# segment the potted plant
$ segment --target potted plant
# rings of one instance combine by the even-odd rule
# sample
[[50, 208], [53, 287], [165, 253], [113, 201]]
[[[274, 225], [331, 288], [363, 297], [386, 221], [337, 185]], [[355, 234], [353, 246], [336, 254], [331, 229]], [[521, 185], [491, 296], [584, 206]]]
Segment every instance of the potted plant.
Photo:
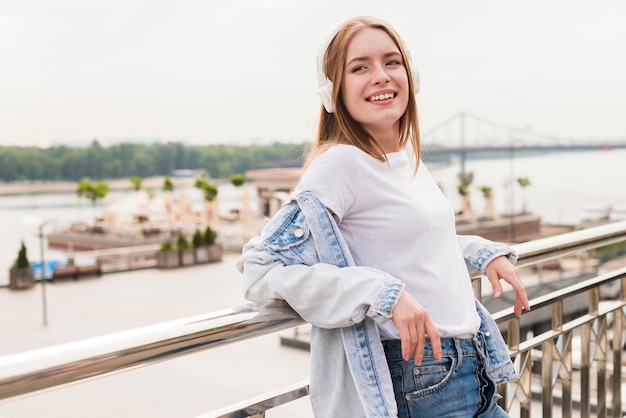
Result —
[[493, 197], [493, 191], [492, 187], [488, 186], [482, 186], [478, 189], [480, 189], [482, 193], [485, 200], [485, 208], [483, 214], [478, 220], [491, 220], [495, 218], [495, 211]]
[[198, 229], [196, 229], [192, 238], [192, 244], [194, 252], [195, 263], [198, 264], [208, 263], [210, 261], [209, 252], [208, 246], [206, 244], [204, 234]]
[[518, 179], [517, 177], [517, 182], [522, 189], [523, 196], [523, 203], [522, 210], [521, 214], [525, 214], [529, 213], [527, 207], [527, 203], [525, 193], [525, 189], [529, 186], [531, 185], [530, 181], [528, 177], [519, 177]]
[[177, 246], [179, 255], [179, 265], [183, 266], [194, 265], [194, 250], [187, 239], [183, 233], [179, 233], [177, 242]]
[[22, 240], [18, 256], [11, 269], [10, 270], [10, 280], [9, 287], [12, 289], [26, 289], [31, 288], [35, 285], [34, 273], [27, 256], [27, 250], [23, 241]]
[[458, 193], [462, 196], [463, 200], [463, 208], [461, 214], [461, 221], [471, 221], [473, 218], [473, 213], [471, 205], [470, 194], [470, 189], [469, 187], [473, 181], [473, 173], [462, 173], [458, 175], [459, 179], [459, 182], [457, 186]]
[[202, 178], [199, 178], [195, 180], [194, 186], [202, 191], [204, 196], [205, 216], [206, 222], [218, 222], [218, 215], [219, 211], [217, 205], [217, 200], [218, 190], [217, 186]]
[[175, 244], [171, 242], [167, 241], [161, 244], [161, 248], [157, 255], [157, 266], [160, 268], [173, 268], [179, 266], [179, 255]]
[[209, 260], [212, 262], [217, 261], [221, 261], [222, 257], [222, 249], [220, 245], [216, 242], [217, 236], [216, 234], [208, 224], [205, 230], [204, 239], [209, 251]]

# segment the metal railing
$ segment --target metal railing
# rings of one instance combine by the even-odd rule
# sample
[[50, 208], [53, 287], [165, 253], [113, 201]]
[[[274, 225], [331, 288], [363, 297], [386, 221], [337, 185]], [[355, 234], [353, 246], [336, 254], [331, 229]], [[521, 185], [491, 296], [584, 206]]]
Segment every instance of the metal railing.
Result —
[[[504, 397], [502, 403], [511, 413], [518, 412], [520, 417], [530, 417], [533, 407], [538, 401], [544, 417], [551, 417], [556, 403], [562, 407], [561, 416], [570, 417], [574, 406], [579, 409], [582, 417], [590, 416], [592, 410], [601, 418], [608, 413], [621, 417], [621, 373], [624, 315], [623, 309], [626, 304], [626, 268], [622, 268], [531, 300], [532, 310], [551, 309], [551, 328], [539, 335], [522, 335], [520, 324], [524, 317], [516, 318], [510, 307], [493, 315], [499, 324], [507, 324], [507, 336], [511, 355], [519, 371], [519, 379], [499, 388]], [[0, 400], [28, 395], [44, 390], [157, 363], [191, 353], [212, 348], [294, 327], [304, 323], [285, 303], [274, 302], [258, 309], [248, 305], [56, 346], [0, 357]], [[626, 220], [515, 245], [520, 256], [519, 265], [526, 266], [580, 253], [599, 247], [626, 241]], [[202, 417], [264, 417], [266, 410], [309, 394], [307, 381], [207, 414]], [[563, 307], [569, 297], [589, 293], [589, 304], [586, 313], [566, 322], [563, 318]], [[611, 301], [600, 302], [600, 287], [619, 281], [619, 292]], [[480, 296], [480, 280], [475, 281]], [[581, 350], [572, 350], [575, 343]]]

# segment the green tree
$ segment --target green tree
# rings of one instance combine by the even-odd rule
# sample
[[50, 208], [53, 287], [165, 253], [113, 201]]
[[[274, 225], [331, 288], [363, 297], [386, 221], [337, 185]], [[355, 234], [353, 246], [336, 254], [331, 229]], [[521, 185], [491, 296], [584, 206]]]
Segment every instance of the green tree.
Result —
[[204, 235], [204, 242], [208, 245], [210, 246], [215, 244], [216, 240], [216, 234], [213, 230], [208, 224], [207, 226]]
[[235, 174], [230, 177], [230, 182], [236, 187], [238, 187], [242, 185], [246, 182], [246, 179], [244, 175], [242, 174]]
[[204, 196], [204, 199], [209, 202], [213, 201], [218, 193], [218, 187], [203, 178], [199, 178], [195, 180], [194, 186], [202, 191]]
[[176, 244], [173, 243], [169, 241], [166, 241], [161, 244], [160, 249], [161, 252], [166, 252], [177, 251], [177, 249]]
[[76, 190], [78, 197], [82, 197], [86, 195], [87, 191], [91, 186], [91, 182], [85, 179], [83, 179], [78, 182]]
[[23, 240], [22, 240], [20, 249], [18, 252], [18, 256], [15, 262], [14, 263], [14, 267], [17, 268], [26, 268], [30, 267], [30, 264], [27, 255], [27, 250]]
[[166, 176], [164, 179], [162, 190], [165, 191], [171, 192], [173, 191], [175, 187], [173, 182], [169, 176]]
[[185, 235], [181, 233], [181, 234], [178, 235], [177, 244], [177, 248], [180, 250], [190, 248], [190, 246], [189, 242], [185, 236]]
[[249, 169], [282, 166], [298, 166], [302, 164], [301, 156], [307, 148], [307, 144], [281, 144], [244, 146], [224, 145], [188, 146], [175, 142], [147, 144], [137, 144], [123, 143], [105, 147], [95, 138], [87, 147], [54, 146], [47, 149], [34, 147], [0, 147], [0, 180], [7, 182], [23, 180], [63, 180], [78, 181], [83, 178], [89, 178], [93, 180], [127, 178], [131, 176], [147, 177], [157, 175], [169, 175], [174, 169], [203, 169], [213, 178], [228, 178], [235, 173], [243, 173]]
[[81, 180], [77, 187], [77, 193], [81, 196], [85, 197], [91, 201], [94, 208], [94, 217], [96, 210], [96, 204], [99, 199], [103, 199], [108, 194], [109, 188], [108, 183], [104, 181], [94, 183], [87, 180]]
[[94, 139], [89, 147], [86, 152], [85, 160], [87, 164], [86, 168], [88, 177], [96, 179], [101, 179], [107, 176], [104, 170], [104, 163], [106, 160], [106, 154], [103, 148], [97, 139]]
[[133, 190], [137, 191], [141, 190], [141, 187], [144, 180], [143, 178], [136, 176], [131, 176], [129, 179], [130, 183], [131, 182], [133, 189]]
[[196, 229], [192, 238], [192, 246], [195, 248], [201, 247], [205, 245], [206, 243], [204, 234], [198, 229]]

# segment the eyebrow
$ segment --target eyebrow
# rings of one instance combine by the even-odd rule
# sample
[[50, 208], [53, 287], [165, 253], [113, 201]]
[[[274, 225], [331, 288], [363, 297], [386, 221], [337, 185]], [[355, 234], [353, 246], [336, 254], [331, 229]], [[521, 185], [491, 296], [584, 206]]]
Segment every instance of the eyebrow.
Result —
[[[348, 66], [352, 63], [356, 61], [365, 61], [369, 59], [369, 57], [368, 56], [365, 56], [361, 57], [355, 57], [350, 60], [346, 63], [346, 66]], [[382, 58], [388, 58], [396, 56], [400, 56], [401, 57], [402, 55], [400, 51], [390, 51], [392, 52], [385, 53]]]

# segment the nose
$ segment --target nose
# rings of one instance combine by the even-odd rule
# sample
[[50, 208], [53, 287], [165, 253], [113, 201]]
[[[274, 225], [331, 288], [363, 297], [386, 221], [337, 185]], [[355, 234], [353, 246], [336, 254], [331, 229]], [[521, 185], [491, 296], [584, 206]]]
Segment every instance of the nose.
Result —
[[372, 83], [375, 85], [387, 83], [390, 79], [390, 78], [388, 74], [384, 65], [378, 65], [374, 66], [374, 71], [372, 79]]

